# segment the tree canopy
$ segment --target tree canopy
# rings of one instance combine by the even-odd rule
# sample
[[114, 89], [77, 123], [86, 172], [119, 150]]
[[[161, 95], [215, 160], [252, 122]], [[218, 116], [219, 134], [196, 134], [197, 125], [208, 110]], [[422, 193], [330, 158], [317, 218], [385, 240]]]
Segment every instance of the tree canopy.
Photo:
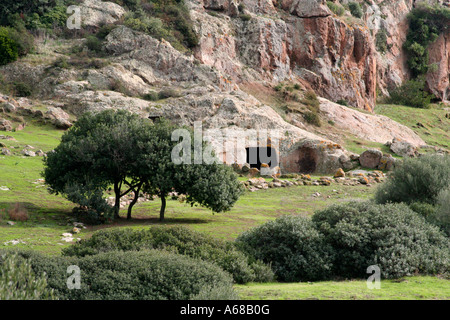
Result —
[[[61, 193], [70, 200], [79, 204], [88, 205], [94, 210], [101, 211], [105, 208], [98, 193], [112, 187], [115, 194], [114, 217], [119, 218], [120, 198], [133, 191], [134, 197], [128, 208], [127, 219], [131, 218], [132, 209], [141, 191], [161, 197], [160, 220], [164, 219], [166, 199], [169, 193], [174, 191], [186, 195], [186, 202], [192, 205], [198, 204], [217, 212], [227, 211], [232, 207], [244, 190], [232, 169], [226, 165], [215, 162], [211, 164], [193, 164], [185, 163], [177, 164], [172, 161], [172, 152], [180, 141], [172, 141], [172, 133], [178, 128], [165, 120], [160, 120], [153, 123], [127, 111], [119, 111], [107, 110], [94, 115], [89, 113], [83, 115], [68, 132], [63, 135], [60, 145], [44, 159], [44, 170], [43, 175], [52, 193]], [[193, 131], [187, 128], [186, 129], [193, 141]], [[193, 158], [193, 145], [189, 145], [191, 155]], [[85, 198], [96, 199], [98, 201], [90, 201]]]

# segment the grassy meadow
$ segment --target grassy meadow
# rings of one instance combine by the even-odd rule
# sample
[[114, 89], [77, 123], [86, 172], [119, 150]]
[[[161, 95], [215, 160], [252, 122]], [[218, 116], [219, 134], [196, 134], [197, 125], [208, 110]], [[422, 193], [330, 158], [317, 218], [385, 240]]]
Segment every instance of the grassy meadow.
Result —
[[[13, 156], [0, 156], [0, 187], [5, 187], [9, 190], [0, 190], [0, 249], [17, 248], [34, 250], [51, 255], [58, 255], [62, 249], [70, 245], [62, 240], [62, 234], [72, 230], [72, 223], [76, 221], [71, 212], [74, 205], [62, 197], [49, 194], [41, 178], [43, 167], [42, 157], [24, 157], [19, 152], [27, 145], [33, 146], [35, 151], [39, 149], [48, 152], [58, 145], [63, 132], [50, 126], [31, 121], [22, 131], [4, 133], [15, 139], [0, 141], [13, 151]], [[221, 239], [232, 240], [245, 230], [286, 214], [309, 215], [334, 203], [342, 201], [357, 201], [371, 198], [376, 187], [358, 186], [346, 186], [334, 184], [330, 186], [294, 186], [286, 188], [278, 188], [245, 193], [230, 212], [213, 215], [210, 210], [181, 203], [177, 200], [168, 199], [165, 225], [182, 225]], [[382, 290], [368, 290], [364, 280], [355, 280], [309, 283], [278, 283], [235, 285], [242, 299], [450, 299], [450, 281], [434, 277], [417, 276], [393, 281], [382, 281]], [[125, 227], [140, 229], [159, 223], [159, 200], [135, 204], [132, 221], [122, 218], [110, 224], [98, 226], [88, 226], [76, 237], [87, 238], [98, 229]], [[16, 221], [14, 225], [6, 224], [9, 220], [8, 211], [17, 205], [29, 215], [28, 221]], [[122, 209], [121, 213], [124, 218], [127, 210]], [[11, 240], [21, 241], [13, 246]], [[313, 196], [318, 191], [321, 196]]]

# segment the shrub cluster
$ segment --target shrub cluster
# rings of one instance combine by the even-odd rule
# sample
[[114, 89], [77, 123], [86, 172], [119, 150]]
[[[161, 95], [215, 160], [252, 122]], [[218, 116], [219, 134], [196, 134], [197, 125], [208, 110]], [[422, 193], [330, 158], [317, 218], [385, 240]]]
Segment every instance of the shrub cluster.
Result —
[[389, 103], [409, 106], [417, 108], [429, 108], [430, 103], [434, 96], [428, 93], [425, 89], [425, 79], [421, 77], [407, 81], [401, 85], [390, 91], [390, 97], [388, 100]]
[[349, 9], [350, 11], [353, 16], [357, 18], [362, 18], [363, 14], [363, 11], [359, 3], [357, 2], [350, 2], [348, 3]]
[[49, 288], [48, 289], [46, 276], [42, 274], [41, 276], [35, 276], [35, 275], [29, 262], [16, 254], [4, 252], [6, 253], [0, 254], [0, 300], [54, 300], [55, 298], [53, 290]]
[[366, 202], [335, 205], [316, 213], [312, 219], [318, 231], [325, 236], [326, 242], [332, 246], [335, 253], [333, 267], [334, 274], [341, 277], [364, 277], [367, 269], [370, 265], [379, 265], [383, 278], [396, 278], [416, 273], [433, 274], [446, 272], [450, 266], [450, 241], [440, 232], [438, 228], [426, 222], [424, 218], [408, 208], [406, 204], [394, 204], [378, 205]]
[[245, 232], [236, 239], [237, 246], [255, 258], [271, 264], [273, 270], [279, 280], [290, 282], [305, 280], [320, 280], [326, 278], [330, 273], [332, 265], [332, 248], [325, 243], [323, 237], [314, 227], [310, 219], [298, 216], [284, 216], [276, 220], [268, 222], [260, 226]]
[[394, 204], [380, 205], [367, 202], [334, 205], [316, 213], [311, 220], [298, 216], [283, 217], [248, 231], [238, 237], [237, 242], [241, 249], [271, 266], [280, 281], [311, 281], [338, 278], [365, 278], [368, 266], [375, 265], [380, 267], [383, 278], [396, 278], [416, 273], [433, 274], [448, 272], [450, 265], [449, 239], [436, 227], [426, 222], [425, 219], [410, 209], [404, 204]]
[[[73, 257], [53, 257], [43, 256], [33, 252], [18, 252], [21, 257], [28, 259], [34, 272], [38, 274], [45, 272], [48, 276], [48, 286], [53, 289], [57, 297], [61, 299], [78, 300], [184, 300], [200, 297], [204, 299], [219, 297], [223, 299], [235, 299], [236, 296], [232, 289], [232, 278], [217, 266], [207, 262], [176, 254], [163, 251], [151, 250], [136, 252], [108, 252], [79, 258]], [[79, 266], [81, 273], [81, 288], [77, 290], [70, 290], [67, 286], [67, 268], [72, 265]]]
[[265, 282], [272, 281], [274, 276], [270, 268], [259, 261], [252, 260], [242, 252], [236, 249], [232, 243], [224, 242], [183, 227], [175, 227], [171, 228], [163, 227], [154, 227], [144, 230], [118, 229], [104, 230], [94, 233], [90, 239], [84, 240], [63, 250], [64, 256], [76, 256], [80, 257], [99, 254], [99, 253], [113, 251], [135, 251], [151, 249], [160, 249], [165, 250], [210, 262], [215, 264], [231, 274], [237, 283], [243, 283], [255, 281], [260, 282]]
[[389, 179], [376, 190], [375, 199], [378, 203], [397, 202], [403, 202], [407, 203], [420, 202], [435, 204], [437, 195], [443, 190], [450, 186], [450, 156], [432, 154], [434, 155], [426, 155], [416, 158], [408, 158], [403, 160], [393, 171]]

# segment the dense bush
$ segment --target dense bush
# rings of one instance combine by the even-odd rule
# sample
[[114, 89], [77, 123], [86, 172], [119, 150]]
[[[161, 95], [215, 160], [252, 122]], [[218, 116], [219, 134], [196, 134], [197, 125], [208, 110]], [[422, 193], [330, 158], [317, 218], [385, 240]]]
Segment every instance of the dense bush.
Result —
[[333, 273], [338, 277], [357, 278], [365, 277], [367, 268], [372, 265], [377, 265], [381, 270], [381, 278], [395, 278], [419, 273], [428, 274], [436, 274], [448, 271], [450, 267], [450, 242], [438, 228], [426, 222], [424, 218], [411, 210], [404, 204], [393, 204], [379, 205], [366, 202], [351, 202], [344, 204], [334, 205], [313, 215], [312, 220], [318, 231], [325, 236], [325, 241], [333, 247], [334, 253]]
[[260, 226], [247, 231], [240, 235], [236, 240], [237, 245], [243, 250], [257, 259], [259, 259], [266, 263], [270, 263], [278, 279], [279, 280], [288, 282], [299, 281], [310, 281], [326, 279], [331, 276], [332, 260], [332, 251], [330, 246], [325, 243], [323, 237], [314, 227], [310, 219], [299, 216], [284, 216], [274, 221], [268, 222]]
[[[232, 278], [217, 266], [204, 261], [162, 251], [151, 250], [136, 252], [108, 252], [93, 256], [78, 258], [44, 256], [31, 252], [19, 252], [20, 255], [29, 260], [34, 272], [39, 274], [45, 271], [48, 276], [48, 286], [54, 289], [56, 295], [61, 299], [84, 300], [184, 300], [200, 296], [217, 294], [208, 289], [213, 287], [220, 288], [224, 299], [233, 299], [235, 295], [232, 290]], [[67, 268], [72, 265], [79, 266], [81, 273], [81, 288], [77, 290], [68, 290], [67, 285], [67, 279], [71, 274], [67, 272]]]
[[243, 283], [254, 281], [261, 282], [265, 282], [272, 281], [274, 276], [269, 267], [264, 265], [260, 262], [251, 260], [243, 253], [239, 251], [230, 243], [224, 242], [183, 227], [175, 227], [171, 228], [161, 227], [153, 227], [145, 230], [117, 229], [105, 230], [95, 232], [90, 239], [84, 240], [70, 247], [63, 250], [63, 254], [67, 256], [77, 256], [81, 257], [115, 250], [126, 251], [153, 249], [162, 249], [166, 250], [211, 262], [216, 264], [231, 274], [236, 282]]
[[66, 10], [67, 6], [71, 4], [75, 4], [78, 0], [35, 0], [31, 1], [27, 0], [2, 0], [2, 5], [0, 5], [0, 25], [11, 26], [15, 27], [16, 23], [22, 23], [29, 29], [51, 28], [64, 26], [68, 17]]
[[414, 77], [425, 74], [427, 73], [429, 68], [428, 61], [428, 46], [438, 38], [439, 34], [447, 31], [450, 24], [450, 9], [440, 6], [431, 7], [426, 5], [420, 4], [415, 7], [408, 15], [409, 27], [406, 40], [404, 46], [408, 54], [408, 65], [412, 72]]
[[19, 56], [17, 43], [12, 39], [9, 32], [7, 28], [0, 27], [0, 66], [5, 65], [9, 63], [14, 62], [18, 57]]
[[450, 156], [438, 155], [427, 155], [417, 158], [413, 158], [405, 159], [395, 167], [389, 179], [384, 184], [380, 185], [374, 197], [378, 203], [395, 202], [401, 202], [410, 203], [415, 202], [436, 203], [436, 198], [439, 193], [450, 186]]
[[350, 11], [353, 16], [357, 18], [362, 18], [363, 14], [363, 12], [359, 3], [355, 2], [350, 2], [348, 3], [349, 9]]
[[36, 277], [28, 261], [15, 254], [9, 253], [0, 254], [0, 300], [42, 300], [46, 299], [51, 300], [56, 299], [53, 292], [54, 291], [47, 287], [47, 280], [45, 275], [38, 276]]
[[390, 97], [388, 100], [389, 103], [409, 106], [417, 108], [429, 108], [430, 103], [434, 96], [428, 93], [425, 89], [425, 79], [421, 78], [411, 80], [407, 81], [401, 85], [390, 91]]

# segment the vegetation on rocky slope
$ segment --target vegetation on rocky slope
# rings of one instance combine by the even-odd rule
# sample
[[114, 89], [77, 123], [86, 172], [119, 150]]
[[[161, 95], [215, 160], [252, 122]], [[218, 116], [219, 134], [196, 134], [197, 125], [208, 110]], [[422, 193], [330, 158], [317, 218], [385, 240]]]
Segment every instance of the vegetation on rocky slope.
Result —
[[408, 61], [408, 65], [412, 72], [414, 77], [425, 74], [433, 67], [429, 65], [428, 57], [429, 59], [428, 46], [437, 39], [440, 34], [448, 31], [450, 24], [450, 9], [442, 6], [437, 6], [433, 7], [424, 5], [420, 5], [413, 9], [408, 16], [409, 24], [409, 28], [406, 41], [403, 46], [407, 51], [409, 56]]

